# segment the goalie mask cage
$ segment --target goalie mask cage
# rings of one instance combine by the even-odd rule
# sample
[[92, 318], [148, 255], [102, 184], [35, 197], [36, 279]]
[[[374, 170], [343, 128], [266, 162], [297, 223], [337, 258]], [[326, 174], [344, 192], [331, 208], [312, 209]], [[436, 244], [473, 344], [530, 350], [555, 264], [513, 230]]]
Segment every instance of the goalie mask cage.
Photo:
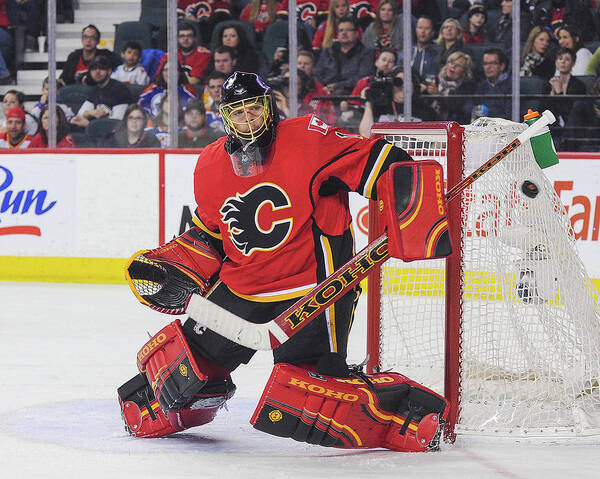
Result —
[[[537, 165], [528, 141], [479, 178], [447, 205], [454, 254], [444, 260], [405, 262], [391, 258], [368, 279], [368, 337], [369, 371], [394, 369], [446, 396], [452, 404], [445, 436], [452, 441], [458, 435], [564, 438], [600, 435], [600, 298], [578, 255], [570, 221], [552, 185]], [[434, 159], [443, 164], [448, 189], [483, 164], [521, 133], [527, 126], [503, 120], [483, 118], [463, 128], [455, 123], [382, 123], [374, 125], [372, 132], [409, 152], [415, 160]], [[371, 241], [380, 235], [377, 202], [370, 201], [369, 236]]]

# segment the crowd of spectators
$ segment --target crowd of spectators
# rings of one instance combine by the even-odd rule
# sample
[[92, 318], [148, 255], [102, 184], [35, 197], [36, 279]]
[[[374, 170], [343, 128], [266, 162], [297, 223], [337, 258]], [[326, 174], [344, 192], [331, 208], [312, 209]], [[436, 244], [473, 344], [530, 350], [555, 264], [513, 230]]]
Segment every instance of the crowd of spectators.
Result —
[[[221, 85], [234, 70], [260, 73], [272, 87], [283, 119], [289, 116], [289, 57], [296, 54], [298, 69], [299, 114], [315, 113], [327, 121], [367, 135], [373, 122], [384, 120], [403, 121], [404, 92], [402, 0], [297, 0], [297, 12], [288, 12], [288, 0], [213, 0], [207, 1], [177, 0], [179, 19], [177, 36], [179, 131], [175, 132], [180, 147], [202, 147], [225, 133], [218, 108]], [[465, 125], [480, 116], [511, 118], [512, 0], [413, 0], [411, 71], [413, 86], [411, 121], [453, 120]], [[154, 48], [144, 49], [135, 41], [125, 42], [117, 52], [98, 47], [102, 33], [92, 24], [81, 31], [81, 47], [69, 55], [58, 79], [60, 88], [84, 84], [87, 97], [75, 109], [59, 89], [57, 112], [58, 133], [57, 142], [60, 146], [93, 146], [126, 148], [168, 146], [170, 137], [167, 89], [169, 80], [167, 56], [156, 36]], [[562, 137], [571, 149], [577, 149], [581, 127], [600, 124], [600, 83], [595, 81], [600, 73], [600, 0], [522, 0], [520, 74], [523, 82], [532, 77], [539, 82], [539, 95], [533, 95], [532, 104], [553, 110], [564, 130]], [[3, 96], [0, 146], [16, 148], [47, 146], [47, 78], [38, 103], [29, 111], [25, 111], [23, 94], [12, 89]], [[4, 56], [14, 36], [10, 26], [20, 25], [26, 36], [26, 46], [37, 49], [37, 36], [43, 33], [43, 2], [36, 0], [0, 0], [0, 84], [7, 75], [12, 59]], [[289, 52], [286, 36], [273, 46], [276, 29], [287, 24], [290, 18], [298, 20], [298, 51]], [[72, 1], [58, 1], [59, 11], [65, 21], [73, 20]], [[600, 131], [585, 135], [585, 149], [590, 147]], [[85, 135], [103, 120], [103, 134]], [[525, 96], [520, 102], [526, 108], [529, 101]], [[583, 101], [580, 95], [592, 95]]]

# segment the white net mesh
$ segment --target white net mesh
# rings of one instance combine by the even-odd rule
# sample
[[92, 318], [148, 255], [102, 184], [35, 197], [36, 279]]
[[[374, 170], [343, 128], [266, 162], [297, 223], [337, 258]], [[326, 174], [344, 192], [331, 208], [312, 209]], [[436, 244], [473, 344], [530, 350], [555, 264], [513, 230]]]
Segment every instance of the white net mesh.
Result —
[[[600, 434], [600, 300], [595, 287], [588, 277], [577, 253], [570, 222], [551, 183], [536, 164], [531, 147], [527, 142], [470, 185], [462, 199], [463, 280], [460, 373], [460, 409], [456, 431], [463, 434], [494, 434], [526, 436], [575, 436]], [[444, 305], [445, 263], [440, 260], [409, 264], [390, 259], [382, 268], [381, 367], [395, 369], [443, 393], [444, 363]], [[464, 129], [465, 174], [469, 174], [509, 143], [524, 129], [524, 125], [503, 120], [481, 119]], [[417, 159], [432, 158], [446, 164], [445, 132], [392, 130], [385, 138], [410, 152]]]

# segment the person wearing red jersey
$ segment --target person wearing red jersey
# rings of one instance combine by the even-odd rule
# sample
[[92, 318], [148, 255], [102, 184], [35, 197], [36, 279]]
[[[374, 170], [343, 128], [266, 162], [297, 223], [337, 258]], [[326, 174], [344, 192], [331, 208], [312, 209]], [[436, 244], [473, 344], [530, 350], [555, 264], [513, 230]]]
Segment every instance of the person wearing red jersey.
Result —
[[188, 79], [191, 84], [198, 84], [204, 77], [210, 62], [212, 54], [207, 48], [197, 45], [196, 41], [195, 30], [192, 24], [187, 21], [179, 22], [178, 33], [178, 60], [181, 65], [188, 68]]
[[13, 107], [6, 113], [6, 132], [0, 134], [0, 148], [19, 149], [29, 148], [31, 142], [31, 138], [27, 133], [25, 127], [25, 119], [26, 115], [24, 110], [19, 107]]
[[[379, 138], [368, 139], [328, 125], [313, 114], [281, 121], [271, 90], [256, 73], [235, 72], [223, 83], [220, 107], [227, 135], [202, 149], [193, 175], [196, 206], [193, 228], [165, 246], [142, 254], [147, 258], [174, 260], [177, 270], [197, 279], [194, 283], [208, 300], [253, 323], [263, 323], [277, 316], [355, 254], [347, 192], [352, 191], [377, 200], [378, 183], [393, 163], [411, 161], [409, 154]], [[382, 447], [402, 451], [425, 451], [436, 447], [437, 438], [447, 412], [447, 400], [396, 372], [378, 373], [368, 376], [346, 364], [348, 336], [361, 287], [356, 286], [327, 309], [322, 315], [272, 352], [276, 365], [250, 423], [265, 433], [319, 445], [346, 448]], [[138, 354], [140, 374], [119, 388], [119, 399], [126, 428], [137, 437], [157, 437], [210, 421], [235, 390], [229, 373], [253, 357], [255, 351], [228, 340], [190, 319], [182, 325], [176, 320], [148, 341]], [[190, 282], [180, 275], [166, 294], [178, 296]], [[142, 264], [133, 260], [128, 273], [140, 279]]]
[[[69, 128], [66, 116], [62, 108], [58, 105], [56, 105], [56, 148], [71, 148], [75, 146], [73, 138], [69, 133]], [[38, 122], [38, 133], [31, 139], [30, 148], [48, 148], [49, 144], [48, 138], [49, 126], [49, 105], [47, 104], [42, 108]]]

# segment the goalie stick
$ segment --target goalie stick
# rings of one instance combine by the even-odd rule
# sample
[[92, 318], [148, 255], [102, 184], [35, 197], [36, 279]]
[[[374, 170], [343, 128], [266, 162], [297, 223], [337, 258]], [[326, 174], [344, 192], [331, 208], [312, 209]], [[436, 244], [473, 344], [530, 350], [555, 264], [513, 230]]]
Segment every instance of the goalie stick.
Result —
[[[327, 308], [367, 276], [374, 267], [386, 261], [389, 257], [387, 233], [384, 233], [357, 254], [279, 316], [263, 324], [251, 323], [229, 312], [200, 295], [193, 293], [186, 311], [190, 317], [201, 325], [238, 344], [257, 350], [270, 350], [279, 346], [301, 330]], [[446, 202], [450, 201], [482, 175], [525, 142], [537, 135], [548, 125], [555, 121], [555, 116], [547, 109], [539, 119], [519, 135], [510, 143], [471, 174], [458, 183], [446, 193]]]

